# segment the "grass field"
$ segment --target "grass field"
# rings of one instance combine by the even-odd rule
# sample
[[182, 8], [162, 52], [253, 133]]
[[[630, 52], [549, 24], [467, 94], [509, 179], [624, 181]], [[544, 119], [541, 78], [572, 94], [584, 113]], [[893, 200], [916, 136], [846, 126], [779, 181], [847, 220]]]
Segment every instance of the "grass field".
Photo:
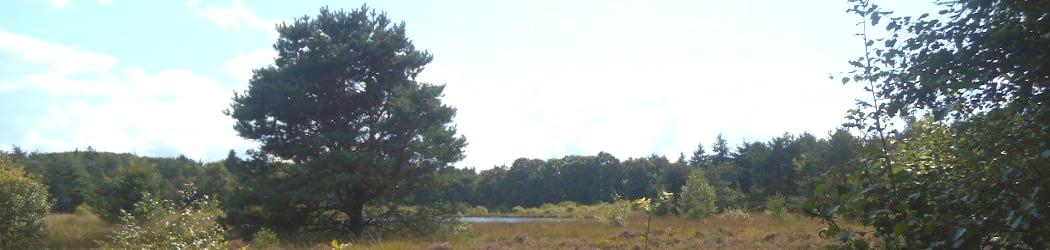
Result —
[[[390, 237], [378, 239], [358, 239], [351, 242], [350, 249], [635, 249], [645, 247], [642, 234], [645, 230], [645, 213], [636, 212], [629, 215], [627, 226], [622, 227], [592, 220], [579, 220], [570, 222], [520, 223], [472, 223], [470, 232], [458, 235], [409, 238]], [[796, 215], [780, 219], [759, 213], [751, 213], [749, 217], [713, 215], [706, 218], [693, 220], [674, 217], [657, 217], [652, 220], [651, 227], [650, 249], [809, 249], [820, 248], [836, 242], [820, 238], [816, 233], [822, 226], [819, 221]], [[96, 240], [103, 240], [113, 227], [96, 217], [67, 214], [52, 214], [46, 219], [51, 231], [45, 247], [53, 249], [68, 249], [97, 248]], [[313, 244], [283, 245], [284, 249], [330, 249], [328, 242], [318, 242]], [[236, 249], [246, 244], [236, 240], [230, 247]]]
[[[476, 233], [472, 235], [464, 235], [447, 238], [412, 239], [386, 239], [376, 242], [356, 242], [353, 249], [417, 249], [442, 248], [447, 245], [450, 249], [632, 249], [645, 247], [642, 234], [645, 230], [645, 214], [635, 212], [629, 216], [628, 226], [622, 227], [591, 221], [536, 223], [479, 223], [471, 225]], [[816, 232], [822, 227], [818, 220], [794, 216], [784, 219], [778, 219], [758, 213], [752, 213], [748, 219], [714, 215], [704, 219], [693, 220], [674, 217], [657, 217], [651, 223], [650, 248], [657, 249], [806, 249], [822, 248], [835, 242], [820, 238]]]
[[73, 249], [98, 248], [97, 240], [103, 240], [113, 229], [112, 225], [93, 215], [56, 214], [52, 214], [45, 217], [45, 222], [48, 227], [49, 234], [44, 244], [45, 247], [51, 249]]

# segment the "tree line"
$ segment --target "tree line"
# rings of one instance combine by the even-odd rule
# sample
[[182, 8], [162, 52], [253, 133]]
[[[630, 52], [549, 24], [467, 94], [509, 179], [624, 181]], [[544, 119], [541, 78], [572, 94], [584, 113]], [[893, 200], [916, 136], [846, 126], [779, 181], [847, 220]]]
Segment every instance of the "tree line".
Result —
[[[708, 148], [701, 144], [687, 157], [684, 153], [672, 161], [667, 156], [655, 155], [621, 160], [606, 152], [591, 156], [574, 155], [545, 160], [520, 158], [510, 164], [479, 171], [473, 168], [444, 167], [430, 173], [418, 187], [404, 197], [409, 204], [444, 204], [464, 213], [468, 208], [480, 205], [496, 211], [510, 212], [514, 206], [536, 207], [546, 203], [572, 202], [586, 204], [653, 197], [662, 192], [671, 192], [676, 203], [689, 176], [696, 169], [700, 169], [715, 192], [717, 211], [734, 208], [759, 209], [769, 195], [782, 194], [789, 197], [791, 207], [798, 208], [808, 193], [820, 184], [830, 184], [828, 175], [845, 174], [851, 171], [861, 150], [875, 144], [839, 128], [822, 138], [806, 133], [795, 135], [787, 134], [762, 142], [745, 142], [731, 149], [720, 134]], [[296, 195], [274, 195], [283, 174], [274, 170], [272, 162], [240, 158], [232, 150], [225, 160], [207, 163], [197, 162], [182, 156], [173, 158], [146, 157], [89, 150], [53, 153], [27, 153], [17, 147], [5, 154], [25, 167], [27, 172], [40, 176], [54, 202], [52, 212], [69, 213], [86, 204], [104, 218], [115, 220], [122, 210], [130, 210], [146, 193], [163, 198], [176, 198], [184, 184], [193, 183], [200, 194], [219, 198], [230, 222], [258, 228], [301, 223], [281, 220], [272, 213], [255, 213], [259, 207], [290, 203], [287, 199]], [[665, 213], [678, 213], [672, 206]]]
[[710, 146], [710, 154], [701, 143], [687, 158], [683, 152], [675, 161], [660, 155], [621, 160], [608, 153], [602, 152], [592, 156], [568, 156], [548, 160], [520, 158], [510, 164], [479, 171], [472, 169], [447, 168], [438, 171], [432, 182], [447, 188], [416, 192], [413, 197], [416, 202], [454, 202], [483, 206], [501, 211], [509, 211], [512, 206], [536, 207], [543, 204], [569, 201], [586, 204], [601, 202], [612, 202], [616, 199], [638, 199], [644, 197], [653, 197], [661, 192], [669, 192], [678, 197], [691, 171], [700, 168], [715, 191], [719, 210], [730, 208], [758, 208], [768, 196], [779, 193], [792, 197], [796, 202], [818, 185], [827, 182], [827, 174], [845, 174], [852, 168], [857, 156], [866, 145], [872, 145], [869, 140], [853, 136], [847, 130], [839, 129], [824, 137], [817, 137], [809, 133], [795, 135], [785, 134], [765, 142], [745, 142], [731, 149], [720, 134]]
[[61, 213], [72, 213], [79, 207], [88, 206], [96, 213], [106, 219], [115, 220], [120, 214], [120, 210], [130, 210], [133, 204], [141, 200], [144, 191], [161, 198], [174, 198], [182, 187], [187, 184], [194, 184], [202, 195], [228, 195], [232, 190], [235, 180], [221, 161], [204, 164], [182, 156], [171, 158], [138, 156], [126, 153], [97, 152], [89, 146], [86, 151], [76, 150], [69, 152], [42, 153], [26, 152], [16, 146], [11, 152], [2, 152], [16, 164], [23, 166], [26, 172], [39, 177], [47, 189], [50, 198], [53, 202], [52, 212]]

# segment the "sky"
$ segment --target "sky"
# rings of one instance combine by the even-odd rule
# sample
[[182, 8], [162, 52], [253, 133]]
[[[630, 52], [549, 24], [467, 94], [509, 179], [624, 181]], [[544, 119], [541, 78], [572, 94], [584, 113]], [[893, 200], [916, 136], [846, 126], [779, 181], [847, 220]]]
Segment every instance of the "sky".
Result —
[[[862, 87], [827, 77], [851, 70], [847, 62], [863, 54], [863, 42], [853, 34], [860, 32], [859, 18], [844, 11], [851, 6], [845, 1], [630, 1], [608, 0], [580, 1], [477, 1], [375, 1], [367, 5], [405, 24], [415, 46], [435, 55], [419, 79], [426, 82], [446, 85], [443, 102], [458, 109], [454, 124], [467, 139], [466, 158], [454, 166], [484, 169], [513, 162], [516, 158], [558, 158], [568, 155], [593, 155], [603, 151], [622, 159], [659, 154], [672, 159], [695, 150], [699, 143], [708, 147], [720, 133], [734, 146], [744, 141], [766, 141], [775, 136], [808, 132], [821, 137], [841, 125], [856, 99], [867, 96]], [[320, 7], [349, 10], [363, 6], [361, 1], [252, 1], [5, 0], [0, 5], [0, 146], [5, 151], [16, 145], [26, 151], [49, 152], [93, 149], [160, 157], [184, 156], [206, 162], [223, 159], [231, 149], [241, 153], [259, 144], [240, 138], [233, 129], [233, 120], [221, 112], [229, 106], [233, 93], [246, 89], [253, 69], [273, 63], [274, 24], [305, 16], [316, 16]], [[879, 2], [884, 8], [911, 15], [937, 11], [935, 6], [925, 1], [893, 0]]]

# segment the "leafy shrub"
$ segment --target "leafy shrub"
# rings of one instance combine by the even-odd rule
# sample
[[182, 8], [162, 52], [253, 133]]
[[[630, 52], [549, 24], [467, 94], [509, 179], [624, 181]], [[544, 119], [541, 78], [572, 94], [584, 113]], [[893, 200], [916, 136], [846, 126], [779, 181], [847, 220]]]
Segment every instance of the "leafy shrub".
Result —
[[517, 214], [526, 214], [527, 212], [527, 210], [521, 206], [514, 206], [511, 212]]
[[252, 240], [253, 247], [265, 249], [270, 248], [279, 247], [281, 243], [276, 233], [265, 227], [255, 233]]
[[684, 217], [693, 218], [702, 218], [715, 212], [715, 205], [716, 199], [715, 189], [708, 182], [708, 180], [703, 171], [699, 169], [695, 169], [690, 174], [685, 185], [683, 186], [680, 201], [681, 204], [680, 215]]
[[470, 213], [474, 215], [484, 215], [488, 214], [488, 209], [485, 207], [481, 205], [478, 205], [476, 206], [470, 210]]
[[607, 209], [608, 211], [605, 218], [605, 221], [610, 224], [623, 227], [627, 225], [628, 222], [627, 217], [628, 212], [631, 208], [631, 201], [617, 199], [614, 203], [610, 204]]
[[680, 207], [680, 194], [674, 194], [672, 193], [667, 200], [660, 202], [656, 202], [652, 203], [650, 211], [653, 215], [660, 216], [675, 215], [679, 214], [677, 209]]
[[777, 218], [782, 219], [787, 215], [786, 199], [785, 196], [779, 193], [775, 193], [774, 195], [767, 197], [765, 214], [772, 215]]
[[28, 176], [20, 166], [16, 166], [6, 155], [0, 154], [0, 248], [11, 248], [25, 244], [30, 240], [37, 239], [46, 233], [44, 220], [52, 205], [48, 199], [47, 187], [39, 180]]
[[184, 249], [188, 248], [199, 249], [224, 249], [228, 243], [224, 240], [223, 229], [215, 220], [223, 213], [217, 201], [206, 197], [202, 199], [195, 199], [195, 190], [192, 185], [187, 185], [184, 190], [179, 191], [180, 200], [176, 201], [157, 199], [148, 193], [144, 193], [142, 201], [135, 203], [131, 211], [123, 211], [118, 223], [117, 228], [110, 237], [110, 241], [103, 243], [104, 248], [131, 249]]
[[89, 205], [85, 203], [80, 203], [82, 204], [77, 205], [75, 209], [74, 214], [79, 215], [94, 215], [94, 208]]

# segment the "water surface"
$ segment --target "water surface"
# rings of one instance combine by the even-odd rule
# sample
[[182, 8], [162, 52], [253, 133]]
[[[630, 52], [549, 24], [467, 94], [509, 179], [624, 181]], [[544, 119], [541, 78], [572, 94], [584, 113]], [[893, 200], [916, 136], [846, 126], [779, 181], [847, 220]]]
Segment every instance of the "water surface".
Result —
[[519, 217], [463, 217], [459, 220], [463, 222], [474, 223], [518, 223], [541, 222], [570, 222], [574, 220], [571, 218], [541, 218]]

